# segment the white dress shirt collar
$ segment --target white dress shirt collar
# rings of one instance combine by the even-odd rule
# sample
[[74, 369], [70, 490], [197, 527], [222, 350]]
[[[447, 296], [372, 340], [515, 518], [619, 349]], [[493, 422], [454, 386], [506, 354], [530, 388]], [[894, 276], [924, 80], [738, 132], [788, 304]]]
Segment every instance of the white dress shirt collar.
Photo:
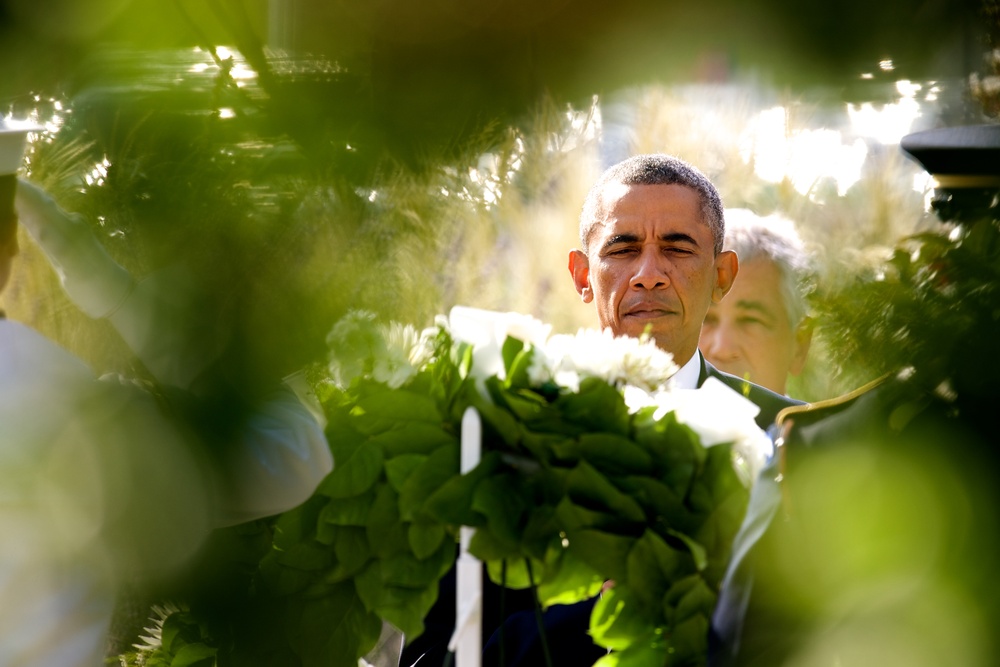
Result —
[[681, 389], [698, 389], [702, 366], [701, 356], [700, 351], [696, 350], [695, 354], [677, 371], [671, 379], [674, 388]]

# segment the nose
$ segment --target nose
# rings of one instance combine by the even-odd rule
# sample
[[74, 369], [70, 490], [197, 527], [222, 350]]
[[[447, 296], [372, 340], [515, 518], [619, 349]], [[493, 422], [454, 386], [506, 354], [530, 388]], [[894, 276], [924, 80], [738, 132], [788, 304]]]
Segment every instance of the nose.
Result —
[[666, 287], [669, 283], [665, 262], [666, 262], [654, 248], [644, 248], [638, 257], [630, 283], [630, 288], [651, 290]]

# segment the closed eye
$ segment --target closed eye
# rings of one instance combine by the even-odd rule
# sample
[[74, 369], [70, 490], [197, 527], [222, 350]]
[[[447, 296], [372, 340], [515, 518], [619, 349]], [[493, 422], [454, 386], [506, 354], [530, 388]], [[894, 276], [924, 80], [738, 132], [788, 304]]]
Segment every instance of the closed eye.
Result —
[[635, 253], [636, 249], [632, 247], [626, 247], [619, 247], [605, 250], [605, 256], [622, 256]]

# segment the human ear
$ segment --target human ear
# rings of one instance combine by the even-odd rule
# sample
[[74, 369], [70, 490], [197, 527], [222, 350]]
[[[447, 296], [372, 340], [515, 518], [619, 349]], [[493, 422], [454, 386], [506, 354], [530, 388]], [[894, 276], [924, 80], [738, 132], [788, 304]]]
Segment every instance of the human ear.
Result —
[[735, 252], [727, 250], [721, 252], [716, 256], [714, 264], [715, 276], [716, 280], [712, 292], [712, 302], [717, 303], [721, 302], [731, 289], [739, 268], [738, 258]]
[[589, 258], [582, 250], [574, 249], [569, 252], [568, 267], [576, 289], [585, 304], [593, 300], [593, 291], [590, 285], [589, 276]]

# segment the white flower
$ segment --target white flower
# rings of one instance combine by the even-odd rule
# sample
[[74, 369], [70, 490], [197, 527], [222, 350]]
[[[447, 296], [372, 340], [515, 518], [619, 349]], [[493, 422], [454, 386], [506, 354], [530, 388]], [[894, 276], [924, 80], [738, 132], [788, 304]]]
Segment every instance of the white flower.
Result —
[[394, 322], [387, 326], [379, 328], [384, 346], [373, 358], [372, 375], [375, 380], [382, 382], [395, 389], [406, 383], [432, 355], [433, 349], [427, 350], [427, 341], [410, 325], [404, 325]]
[[433, 357], [433, 339], [437, 333], [437, 329], [427, 329], [419, 334], [413, 326], [396, 323], [385, 325], [378, 324], [373, 313], [365, 311], [352, 311], [336, 323], [327, 338], [329, 349], [329, 368], [334, 382], [343, 388], [349, 386], [354, 379], [366, 375], [393, 388], [401, 387]]
[[544, 344], [551, 331], [551, 326], [543, 323], [532, 316], [511, 312], [504, 313], [460, 306], [456, 306], [450, 311], [447, 328], [456, 342], [470, 344], [473, 349], [473, 365], [471, 373], [474, 377], [481, 380], [495, 375], [501, 379], [506, 379], [502, 352], [503, 345], [508, 336], [520, 340], [526, 344], [536, 348]]
[[[668, 413], [673, 412], [678, 420], [696, 432], [705, 447], [723, 443], [733, 443], [734, 465], [746, 486], [751, 485], [773, 452], [773, 445], [769, 437], [756, 425], [755, 418], [760, 410], [754, 403], [715, 378], [708, 378], [699, 389], [689, 390], [674, 389], [658, 392], [652, 397], [653, 403], [646, 403], [639, 408], [652, 404], [658, 405], [653, 419], [660, 419]], [[640, 402], [634, 395], [633, 401]]]
[[608, 330], [600, 331], [582, 328], [576, 335], [553, 335], [544, 346], [536, 349], [528, 377], [537, 385], [552, 380], [574, 392], [578, 388], [579, 380], [585, 377], [595, 377], [617, 387], [633, 386], [649, 391], [663, 387], [678, 369], [670, 354], [660, 349], [651, 341], [624, 336], [616, 337]]

